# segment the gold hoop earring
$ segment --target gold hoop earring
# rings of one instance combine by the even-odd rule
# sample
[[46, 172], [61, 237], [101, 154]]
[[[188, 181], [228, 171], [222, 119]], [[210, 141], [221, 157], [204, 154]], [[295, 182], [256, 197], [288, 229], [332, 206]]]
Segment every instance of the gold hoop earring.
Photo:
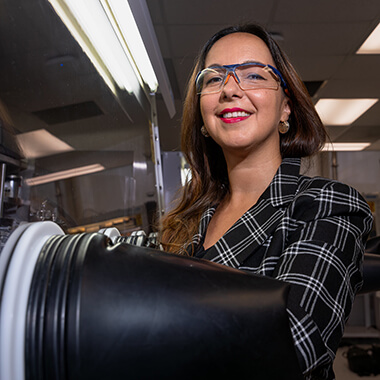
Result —
[[279, 131], [281, 134], [285, 134], [289, 131], [290, 127], [290, 125], [288, 121], [280, 121], [279, 127]]
[[207, 138], [208, 137], [210, 136], [207, 130], [204, 125], [202, 125], [201, 130], [202, 135]]

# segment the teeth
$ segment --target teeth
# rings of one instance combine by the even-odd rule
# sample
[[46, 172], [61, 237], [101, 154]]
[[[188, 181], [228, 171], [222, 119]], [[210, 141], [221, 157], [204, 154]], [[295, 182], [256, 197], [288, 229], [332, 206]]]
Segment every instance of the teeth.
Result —
[[221, 116], [224, 118], [231, 118], [242, 117], [246, 117], [250, 116], [250, 114], [246, 112], [242, 111], [237, 111], [239, 112], [232, 112], [226, 113]]

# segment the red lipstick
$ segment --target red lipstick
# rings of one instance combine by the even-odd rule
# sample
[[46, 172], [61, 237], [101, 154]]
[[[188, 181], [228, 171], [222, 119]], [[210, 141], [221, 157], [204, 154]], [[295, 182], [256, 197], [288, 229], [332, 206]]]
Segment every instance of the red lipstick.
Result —
[[243, 109], [234, 107], [236, 108], [228, 108], [223, 110], [219, 115], [220, 118], [223, 122], [228, 123], [234, 123], [239, 122], [246, 119], [250, 117], [251, 113]]

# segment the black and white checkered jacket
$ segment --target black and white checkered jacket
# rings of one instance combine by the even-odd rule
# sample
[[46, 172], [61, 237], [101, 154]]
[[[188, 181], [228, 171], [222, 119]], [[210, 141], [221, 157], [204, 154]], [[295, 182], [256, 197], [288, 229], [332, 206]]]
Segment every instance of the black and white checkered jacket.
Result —
[[[332, 365], [356, 292], [360, 289], [362, 282], [361, 268], [365, 241], [372, 227], [372, 214], [367, 204], [356, 190], [339, 182], [322, 178], [311, 178], [300, 175], [300, 159], [284, 159], [272, 182], [255, 205], [242, 216], [225, 234], [216, 244], [205, 251], [203, 258], [218, 263], [285, 281], [292, 284], [289, 296], [288, 310], [291, 330], [299, 360], [306, 378], [334, 379]], [[202, 245], [207, 227], [215, 211], [215, 207], [210, 207], [203, 215], [200, 222], [199, 233], [194, 236], [192, 242], [199, 249]]]

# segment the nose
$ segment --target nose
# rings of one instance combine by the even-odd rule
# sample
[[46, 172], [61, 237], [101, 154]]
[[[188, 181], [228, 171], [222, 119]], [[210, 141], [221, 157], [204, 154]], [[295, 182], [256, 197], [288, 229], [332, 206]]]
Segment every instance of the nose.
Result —
[[223, 85], [225, 86], [228, 82], [231, 76], [232, 77], [233, 77], [236, 83], [239, 84], [239, 81], [234, 72], [230, 71], [231, 72], [228, 72]]
[[[225, 95], [229, 96], [238, 95], [235, 93], [243, 91], [242, 90], [239, 84], [239, 81], [234, 72], [230, 71], [227, 75], [224, 81], [222, 91]], [[232, 77], [233, 77], [234, 81], [232, 81], [228, 80]]]

